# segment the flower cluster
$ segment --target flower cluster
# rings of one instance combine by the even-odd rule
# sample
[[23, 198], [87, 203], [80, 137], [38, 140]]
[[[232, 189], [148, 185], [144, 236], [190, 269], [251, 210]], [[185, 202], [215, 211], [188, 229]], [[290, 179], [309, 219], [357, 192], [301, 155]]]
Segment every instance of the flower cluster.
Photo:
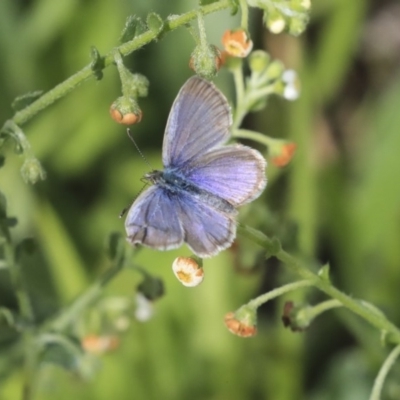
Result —
[[248, 4], [251, 6], [259, 8], [263, 10], [263, 16], [266, 26], [272, 33], [277, 34], [285, 31], [295, 36], [300, 35], [304, 30], [309, 20], [309, 16], [311, 5], [311, 0], [278, 0], [272, 2], [268, 0], [247, 0]]

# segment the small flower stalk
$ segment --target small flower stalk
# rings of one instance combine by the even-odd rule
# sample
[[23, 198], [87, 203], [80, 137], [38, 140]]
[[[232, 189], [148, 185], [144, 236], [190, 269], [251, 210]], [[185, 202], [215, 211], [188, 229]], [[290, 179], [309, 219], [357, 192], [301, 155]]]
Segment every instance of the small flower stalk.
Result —
[[[257, 50], [249, 54], [248, 60], [248, 64], [251, 72], [250, 77], [245, 80], [241, 98], [238, 99], [238, 104], [237, 108], [241, 108], [240, 112], [244, 115], [248, 112], [253, 112], [261, 110], [265, 107], [268, 96], [275, 94], [281, 96], [290, 101], [296, 100], [300, 94], [298, 77], [296, 71], [289, 69], [285, 70], [284, 66], [280, 61], [272, 60], [269, 54], [262, 50]], [[234, 75], [235, 71], [231, 69]]]
[[196, 256], [192, 255], [191, 257], [179, 257], [174, 260], [172, 267], [174, 273], [177, 278], [184, 286], [189, 287], [194, 287], [199, 285], [203, 282], [204, 278], [204, 272], [202, 266], [202, 260]]
[[246, 338], [255, 336], [257, 333], [256, 321], [257, 323], [256, 309], [248, 305], [244, 305], [236, 311], [227, 313], [224, 320], [226, 326], [230, 332], [240, 337]]
[[222, 39], [222, 43], [227, 54], [234, 57], [244, 58], [248, 56], [251, 51], [253, 47], [253, 43], [249, 36], [245, 30], [240, 28], [235, 30], [227, 30], [223, 35]]
[[122, 95], [113, 102], [110, 108], [110, 116], [117, 122], [126, 125], [132, 125], [140, 122], [142, 118], [142, 112], [138, 103], [138, 97], [147, 97], [149, 83], [146, 77], [140, 74], [133, 74], [124, 66], [122, 58], [119, 52], [114, 53], [114, 59], [120, 76], [122, 88]]

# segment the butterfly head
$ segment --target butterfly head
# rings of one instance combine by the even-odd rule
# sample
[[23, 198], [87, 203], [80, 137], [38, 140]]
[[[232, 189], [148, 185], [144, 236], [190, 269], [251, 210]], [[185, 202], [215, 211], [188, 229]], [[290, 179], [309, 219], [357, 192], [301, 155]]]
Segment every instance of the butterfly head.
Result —
[[150, 172], [145, 174], [143, 177], [144, 180], [149, 182], [152, 184], [156, 184], [163, 180], [163, 173], [162, 171], [154, 170]]

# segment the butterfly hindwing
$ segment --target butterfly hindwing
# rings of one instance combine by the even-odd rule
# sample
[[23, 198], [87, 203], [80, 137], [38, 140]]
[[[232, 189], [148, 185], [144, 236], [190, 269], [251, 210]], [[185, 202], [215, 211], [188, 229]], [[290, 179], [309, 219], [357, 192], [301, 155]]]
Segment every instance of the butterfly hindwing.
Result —
[[187, 194], [179, 196], [178, 205], [177, 203], [178, 216], [182, 224], [184, 235], [184, 240], [192, 251], [200, 257], [204, 258], [213, 256], [231, 245], [236, 235], [236, 223], [234, 219], [235, 213], [231, 214], [217, 210], [201, 200]]
[[186, 178], [200, 188], [209, 192], [226, 200], [231, 204], [236, 207], [249, 202], [258, 197], [265, 187], [266, 183], [265, 170], [266, 162], [259, 152], [246, 146], [238, 144], [234, 145], [223, 146], [212, 150], [196, 160], [196, 164], [191, 166]]
[[167, 250], [179, 247], [183, 242], [184, 235], [182, 227], [177, 214], [176, 203], [175, 199], [164, 189], [155, 185], [149, 188], [140, 195], [131, 207], [126, 218], [125, 224], [128, 240], [133, 244], [140, 244], [161, 250]]

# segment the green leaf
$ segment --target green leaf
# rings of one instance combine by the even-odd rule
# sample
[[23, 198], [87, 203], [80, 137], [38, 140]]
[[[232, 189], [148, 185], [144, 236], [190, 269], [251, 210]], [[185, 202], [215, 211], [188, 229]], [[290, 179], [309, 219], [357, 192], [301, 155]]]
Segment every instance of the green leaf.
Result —
[[7, 202], [6, 198], [2, 192], [0, 192], [0, 219], [2, 219], [6, 218]]
[[330, 281], [330, 267], [329, 263], [328, 263], [323, 266], [322, 266], [318, 272], [318, 276], [322, 278], [325, 281], [329, 283]]
[[1, 154], [0, 155], [0, 168], [4, 166], [5, 162], [5, 156]]
[[35, 252], [37, 248], [36, 242], [35, 242], [33, 238], [24, 238], [16, 247], [15, 252], [16, 260], [18, 261], [20, 260], [22, 255], [25, 254], [31, 254]]
[[44, 334], [39, 339], [43, 346], [43, 350], [41, 356], [42, 361], [45, 362], [55, 364], [67, 370], [74, 371], [78, 371], [81, 359], [84, 354], [79, 342], [76, 338], [58, 334]]
[[21, 95], [15, 98], [11, 105], [12, 105], [12, 107], [15, 111], [19, 111], [23, 109], [32, 103], [36, 100], [43, 94], [43, 90], [38, 90]]
[[162, 30], [164, 26], [164, 23], [162, 19], [158, 14], [154, 13], [149, 13], [151, 14], [148, 14], [146, 21], [148, 28], [153, 32], [157, 34], [159, 34]]
[[132, 15], [128, 17], [121, 35], [120, 40], [121, 44], [131, 40], [135, 37], [141, 34], [146, 31], [146, 24], [138, 17], [134, 15]]
[[231, 5], [231, 15], [236, 15], [239, 9], [239, 1], [237, 0], [232, 0], [230, 1]]
[[3, 319], [6, 321], [9, 326], [14, 326], [15, 324], [15, 319], [13, 313], [8, 308], [4, 307], [0, 307], [0, 320]]
[[103, 76], [103, 70], [105, 66], [104, 57], [101, 56], [99, 52], [95, 46], [91, 46], [91, 57], [92, 61], [91, 64], [91, 68], [95, 75], [97, 80], [101, 80]]

